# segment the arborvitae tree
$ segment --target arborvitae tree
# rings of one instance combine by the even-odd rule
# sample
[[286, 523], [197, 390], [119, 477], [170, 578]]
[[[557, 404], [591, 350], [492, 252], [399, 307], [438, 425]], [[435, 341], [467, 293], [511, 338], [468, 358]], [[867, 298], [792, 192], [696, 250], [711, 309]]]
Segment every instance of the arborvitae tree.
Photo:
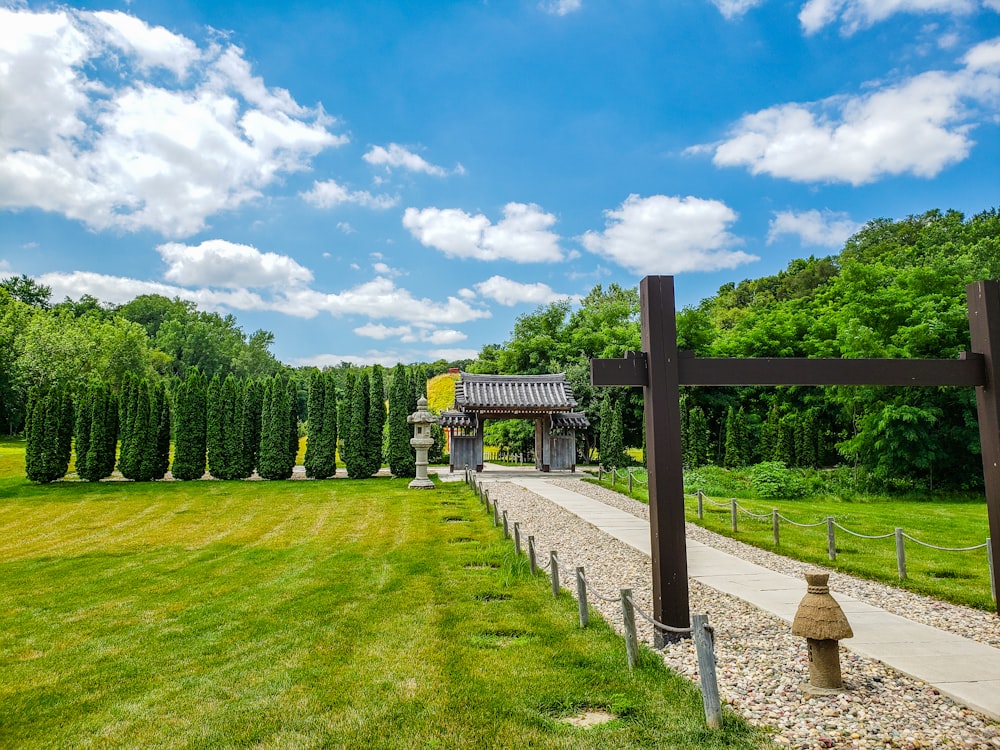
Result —
[[206, 377], [196, 368], [189, 368], [184, 382], [178, 387], [176, 409], [175, 452], [172, 470], [174, 478], [184, 480], [199, 479], [204, 475], [206, 464]]
[[290, 419], [289, 388], [277, 374], [265, 385], [264, 407], [262, 414], [261, 440], [258, 472], [262, 478], [271, 480], [288, 479], [291, 475], [292, 468], [289, 463], [289, 425]]
[[313, 478], [324, 479], [335, 474], [336, 470], [337, 418], [336, 386], [332, 374], [317, 371], [311, 375], [308, 408], [308, 429], [307, 448], [304, 460], [306, 475]]
[[154, 477], [156, 452], [156, 439], [158, 431], [158, 417], [153, 416], [148, 382], [144, 380], [137, 382], [133, 380], [127, 394], [126, 409], [128, 413], [129, 425], [127, 439], [123, 439], [119, 467], [123, 477], [137, 481], [149, 481]]
[[365, 444], [369, 437], [368, 422], [368, 412], [370, 408], [370, 379], [362, 373], [355, 381], [349, 408], [350, 412], [349, 432], [346, 441], [349, 449], [345, 462], [349, 478], [366, 478], [372, 476], [371, 466], [369, 460], [369, 452]]
[[608, 468], [621, 468], [628, 464], [629, 460], [625, 452], [623, 442], [623, 409], [621, 401], [617, 394], [613, 395], [609, 392], [605, 397], [607, 404], [602, 406], [601, 443], [601, 464]]
[[818, 459], [817, 452], [818, 446], [815, 414], [811, 411], [807, 411], [797, 423], [795, 436], [797, 465], [811, 468], [818, 466]]
[[223, 384], [223, 395], [225, 406], [225, 423], [224, 427], [227, 470], [229, 479], [236, 479], [248, 476], [242, 471], [243, 434], [244, 389], [232, 374], [229, 374]]
[[347, 467], [356, 464], [355, 451], [356, 445], [352, 439], [352, 424], [354, 419], [357, 379], [354, 373], [349, 370], [346, 374], [344, 395], [342, 405], [338, 412], [338, 435], [340, 446], [340, 457]]
[[87, 452], [85, 457], [77, 453], [78, 474], [81, 478], [90, 481], [97, 481], [111, 475], [115, 465], [117, 441], [118, 411], [117, 407], [118, 401], [114, 398], [107, 383], [100, 382], [92, 385], [88, 391], [90, 422], [86, 428], [89, 433], [87, 440]]
[[599, 413], [598, 440], [600, 464], [606, 468], [612, 468], [606, 463], [605, 459], [609, 454], [610, 443], [611, 423], [612, 416], [610, 399], [606, 395], [601, 401]]
[[737, 413], [731, 405], [728, 410], [725, 426], [725, 444], [723, 465], [730, 468], [742, 467], [747, 464], [747, 446], [745, 413], [742, 406]]
[[264, 386], [260, 381], [248, 380], [243, 385], [244, 390], [242, 416], [243, 446], [240, 463], [240, 477], [249, 477], [257, 467], [261, 437], [261, 426]]
[[138, 393], [138, 381], [132, 373], [126, 373], [122, 385], [119, 401], [120, 433], [121, 442], [118, 459], [118, 469], [122, 476], [130, 479], [137, 474], [139, 457], [136, 452], [135, 430]]
[[690, 461], [689, 468], [697, 468], [704, 465], [707, 461], [709, 453], [710, 435], [708, 422], [703, 410], [700, 406], [695, 406], [690, 409], [688, 417], [688, 448], [687, 452]]
[[415, 476], [415, 458], [414, 451], [409, 442], [412, 435], [412, 428], [406, 419], [412, 412], [407, 411], [413, 391], [405, 366], [400, 363], [393, 369], [388, 415], [388, 444], [387, 459], [391, 473], [397, 477], [411, 478]]
[[74, 446], [76, 473], [82, 479], [89, 479], [91, 473], [88, 464], [88, 458], [93, 417], [93, 409], [99, 384], [91, 381], [81, 395], [77, 409]]
[[65, 386], [60, 389], [59, 449], [59, 461], [64, 475], [68, 469], [71, 456], [74, 423], [74, 402], [69, 388]]
[[370, 387], [370, 400], [367, 429], [368, 437], [366, 442], [367, 454], [367, 459], [370, 475], [376, 474], [381, 467], [383, 459], [383, 434], [386, 423], [387, 415], [385, 403], [385, 392], [383, 368], [377, 364], [372, 367]]
[[317, 476], [327, 477], [335, 475], [337, 466], [337, 450], [339, 419], [339, 414], [336, 381], [332, 372], [324, 374], [324, 386], [325, 390], [324, 405], [325, 412], [324, 419], [324, 433], [322, 458], [319, 463]]
[[325, 429], [324, 421], [325, 415], [325, 397], [326, 393], [323, 375], [320, 371], [314, 370], [310, 377], [309, 395], [307, 410], [307, 438], [304, 465], [306, 476], [312, 478], [316, 477], [315, 469], [321, 450], [321, 444]]
[[780, 420], [773, 460], [782, 462], [787, 466], [796, 466], [795, 443], [795, 424], [796, 420], [795, 415], [787, 414]]
[[153, 413], [156, 417], [156, 446], [153, 473], [154, 479], [163, 479], [169, 467], [170, 442], [172, 421], [170, 401], [164, 383], [161, 381], [156, 384], [153, 394]]
[[780, 412], [777, 402], [771, 404], [771, 407], [768, 412], [767, 418], [762, 426], [761, 433], [761, 456], [763, 461], [770, 461], [774, 459], [778, 442], [780, 438]]
[[136, 423], [141, 426], [142, 441], [137, 447], [139, 458], [137, 481], [150, 481], [156, 478], [163, 478], [156, 476], [157, 457], [157, 440], [159, 429], [159, 414], [155, 404], [155, 395], [147, 380], [143, 379], [140, 383], [139, 388], [138, 402], [140, 413]]
[[294, 379], [289, 378], [286, 388], [286, 396], [288, 404], [287, 422], [288, 426], [287, 437], [287, 450], [285, 459], [288, 475], [290, 477], [297, 462], [297, 456], [299, 448], [299, 420], [298, 391]]
[[208, 471], [215, 479], [225, 479], [228, 472], [224, 432], [225, 422], [225, 407], [222, 391], [222, 380], [217, 372], [211, 379], [207, 393], [206, 455]]
[[66, 410], [65, 405], [66, 396], [65, 389], [57, 385], [47, 388], [37, 387], [29, 397], [30, 412], [27, 416], [26, 429], [26, 475], [29, 480], [41, 483], [49, 483], [64, 476], [68, 467], [68, 456], [64, 461], [63, 436], [65, 429]]
[[410, 380], [412, 391], [407, 407], [409, 415], [416, 412], [419, 398], [426, 397], [427, 385], [426, 371], [423, 365], [417, 364], [410, 367]]

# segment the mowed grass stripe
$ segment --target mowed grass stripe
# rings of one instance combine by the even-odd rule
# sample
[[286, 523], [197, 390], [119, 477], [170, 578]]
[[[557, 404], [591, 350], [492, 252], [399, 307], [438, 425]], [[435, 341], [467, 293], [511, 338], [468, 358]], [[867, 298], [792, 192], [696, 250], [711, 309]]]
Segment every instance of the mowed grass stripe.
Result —
[[[586, 632], [576, 628], [575, 604], [565, 595], [556, 600], [493, 528], [466, 487], [452, 484], [431, 492], [408, 492], [405, 481], [379, 479], [362, 482], [214, 482], [18, 487], [13, 499], [1, 500], [1, 538], [29, 540], [25, 546], [5, 543], [0, 563], [0, 746], [35, 748], [78, 747], [472, 747], [762, 747], [762, 738], [732, 716], [721, 733], [704, 729], [700, 695], [688, 681], [667, 672], [650, 653], [634, 674], [627, 671], [622, 640], [598, 620]], [[603, 727], [581, 731], [554, 718], [590, 706], [613, 709], [621, 718]]]

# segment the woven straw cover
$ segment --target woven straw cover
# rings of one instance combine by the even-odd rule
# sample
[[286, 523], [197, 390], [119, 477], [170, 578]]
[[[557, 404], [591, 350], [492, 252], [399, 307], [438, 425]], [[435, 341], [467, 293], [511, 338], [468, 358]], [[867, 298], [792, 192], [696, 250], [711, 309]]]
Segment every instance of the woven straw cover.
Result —
[[840, 606], [829, 592], [828, 581], [829, 573], [812, 572], [805, 575], [808, 585], [807, 593], [800, 603], [793, 621], [792, 628], [793, 635], [819, 640], [840, 640], [853, 637], [853, 631]]

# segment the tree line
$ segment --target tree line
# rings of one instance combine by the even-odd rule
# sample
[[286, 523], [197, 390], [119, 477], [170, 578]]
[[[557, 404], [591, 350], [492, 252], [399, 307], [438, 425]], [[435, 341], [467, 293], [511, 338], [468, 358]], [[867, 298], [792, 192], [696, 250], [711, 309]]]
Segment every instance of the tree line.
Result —
[[169, 471], [176, 480], [196, 480], [207, 474], [221, 480], [247, 479], [256, 473], [261, 479], [278, 480], [291, 478], [299, 450], [300, 431], [306, 433], [305, 476], [321, 480], [336, 475], [338, 456], [352, 479], [372, 477], [386, 461], [394, 477], [414, 477], [416, 463], [409, 441], [413, 429], [406, 423], [426, 385], [424, 367], [398, 365], [392, 370], [388, 388], [382, 366], [347, 371], [344, 390], [339, 393], [337, 372], [312, 370], [309, 379], [306, 415], [300, 415], [296, 381], [279, 372], [269, 378], [255, 379], [216, 374], [210, 378], [197, 367], [189, 368], [172, 395], [162, 382], [127, 374], [118, 393], [107, 380], [94, 380], [75, 396], [66, 384], [58, 382], [33, 387], [28, 398], [26, 428], [26, 474], [30, 481], [46, 483], [65, 477], [73, 457], [78, 478], [94, 482], [111, 476], [116, 469], [125, 480], [144, 481], [163, 479]]
[[[779, 274], [723, 285], [715, 295], [677, 312], [678, 348], [708, 357], [862, 357], [955, 358], [970, 347], [965, 295], [965, 285], [978, 280], [1000, 278], [1000, 215], [995, 208], [968, 218], [956, 211], [933, 211], [899, 220], [870, 220], [836, 255], [794, 260]], [[801, 387], [683, 388], [682, 393], [682, 439], [685, 465], [691, 469], [708, 463], [737, 468], [776, 461], [788, 467], [851, 467], [856, 483], [883, 490], [979, 488], [982, 481], [973, 389], [941, 388]], [[568, 301], [554, 302], [519, 317], [507, 342], [486, 345], [470, 368], [477, 372], [507, 374], [564, 372], [592, 426], [578, 440], [582, 463], [599, 451], [603, 463], [617, 465], [630, 460], [623, 449], [641, 447], [644, 437], [640, 390], [589, 386], [589, 358], [621, 357], [640, 348], [638, 291], [613, 285], [595, 287], [576, 307]], [[500, 440], [517, 441], [517, 428], [492, 427]]]

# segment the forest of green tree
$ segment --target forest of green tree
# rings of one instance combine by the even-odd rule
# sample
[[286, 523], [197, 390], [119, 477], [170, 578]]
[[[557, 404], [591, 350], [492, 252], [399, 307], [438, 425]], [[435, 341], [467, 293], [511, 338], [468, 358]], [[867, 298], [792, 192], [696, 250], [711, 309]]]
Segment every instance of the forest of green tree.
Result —
[[[332, 435], [339, 434], [349, 475], [366, 476], [384, 459], [407, 474], [411, 464], [402, 420], [425, 379], [456, 365], [477, 373], [530, 374], [565, 372], [580, 406], [593, 425], [578, 439], [581, 463], [594, 458], [615, 467], [630, 461], [625, 448], [643, 446], [642, 393], [637, 389], [591, 387], [589, 359], [615, 357], [640, 349], [638, 289], [598, 285], [579, 303], [557, 301], [518, 317], [506, 342], [484, 346], [475, 361], [433, 363], [384, 374], [380, 367], [359, 368], [343, 363], [317, 384], [317, 368], [288, 369], [272, 356], [273, 335], [263, 330], [246, 336], [233, 317], [198, 311], [191, 302], [145, 295], [118, 307], [88, 297], [51, 304], [49, 289], [24, 276], [0, 280], [0, 433], [21, 434], [33, 408], [65, 413], [67, 398], [99, 414], [110, 398], [137, 418], [153, 441], [154, 428], [163, 431], [163, 410], [183, 411], [191, 372], [213, 396], [214, 408], [246, 401], [247, 388], [263, 401], [256, 416], [273, 408], [274, 464], [264, 468], [276, 477], [287, 473], [287, 457], [277, 447], [292, 440], [291, 420], [313, 424], [317, 441], [305, 464], [312, 477], [327, 472]], [[795, 260], [775, 275], [725, 285], [713, 296], [677, 312], [679, 349], [716, 357], [866, 357], [955, 358], [970, 347], [964, 287], [975, 280], [1000, 278], [1000, 214], [994, 209], [971, 217], [936, 210], [896, 221], [883, 219], [868, 222], [836, 255]], [[982, 483], [974, 391], [955, 388], [747, 387], [682, 389], [684, 460], [689, 469], [708, 463], [734, 468], [776, 462], [788, 467], [848, 467], [857, 487], [885, 490], [977, 489]], [[487, 442], [514, 451], [531, 449], [533, 425], [512, 421], [487, 424]], [[222, 474], [242, 475], [246, 467], [216, 448], [216, 470]], [[62, 457], [68, 427], [52, 420], [52, 439]], [[103, 432], [94, 431], [94, 468], [108, 464], [100, 449]], [[151, 454], [129, 469], [144, 477], [157, 459]], [[364, 453], [363, 445], [381, 445], [381, 454]]]
[[[679, 349], [716, 357], [860, 357], [955, 358], [970, 347], [964, 287], [975, 280], [1000, 278], [1000, 215], [995, 209], [967, 218], [957, 212], [933, 211], [896, 221], [881, 219], [868, 222], [836, 256], [795, 260], [776, 275], [724, 285], [715, 295], [677, 312]], [[737, 467], [778, 460], [788, 467], [848, 466], [859, 485], [886, 490], [978, 488], [982, 479], [973, 389], [940, 388], [786, 387], [682, 388], [685, 464], [691, 468], [707, 463]], [[601, 437], [600, 426], [616, 408], [621, 411], [624, 446], [640, 447], [643, 439], [641, 394], [635, 389], [590, 387], [589, 357], [621, 357], [627, 351], [640, 349], [637, 289], [596, 286], [576, 309], [568, 302], [556, 302], [519, 317], [507, 342], [485, 346], [471, 368], [476, 372], [515, 373], [566, 372], [578, 400], [594, 426], [583, 442], [586, 450], [611, 437], [608, 464], [624, 461], [610, 428]], [[495, 439], [518, 440], [521, 427], [499, 424], [494, 427]]]

